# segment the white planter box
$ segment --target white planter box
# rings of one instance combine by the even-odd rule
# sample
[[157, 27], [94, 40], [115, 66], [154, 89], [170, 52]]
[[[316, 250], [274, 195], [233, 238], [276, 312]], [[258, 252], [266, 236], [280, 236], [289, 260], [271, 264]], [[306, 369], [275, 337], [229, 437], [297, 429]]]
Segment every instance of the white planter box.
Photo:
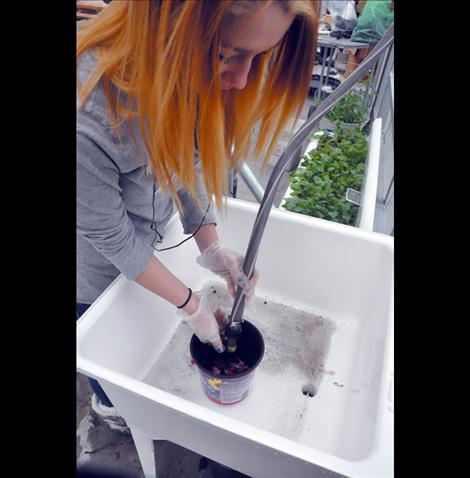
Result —
[[[258, 418], [269, 413], [273, 421], [284, 419], [288, 409], [278, 409], [276, 390], [290, 385], [289, 367], [294, 364], [279, 364], [276, 389], [271, 388], [271, 399], [263, 401], [261, 409], [255, 392], [238, 405], [226, 407], [209, 402], [198, 385], [189, 399], [185, 399], [144, 382], [179, 324], [174, 307], [123, 276], [118, 277], [77, 322], [77, 370], [98, 380], [130, 427], [146, 478], [156, 477], [152, 440], [168, 440], [255, 478], [335, 476], [339, 474], [351, 477], [393, 477], [393, 238], [388, 236], [280, 210], [272, 209], [256, 262], [261, 275], [257, 289], [257, 296], [328, 318], [336, 327], [322, 365], [326, 373], [314, 398], [305, 396], [304, 412], [294, 417], [296, 433], [288, 437], [267, 431]], [[228, 198], [228, 210], [218, 227], [221, 240], [226, 246], [242, 251], [246, 248], [259, 205]], [[191, 241], [179, 248], [158, 255], [167, 267], [196, 291], [215, 277], [194, 262], [198, 252], [195, 244]], [[181, 237], [181, 225], [175, 216], [166, 230], [164, 245], [175, 244]], [[283, 345], [301, 356], [306, 350], [287, 340]], [[310, 314], [305, 314], [303, 332], [311, 335]], [[256, 388], [263, 389], [263, 373], [255, 377]], [[259, 365], [257, 372], [266, 364], [266, 360]]]
[[[365, 170], [361, 196], [361, 202], [356, 223], [359, 228], [369, 231], [373, 231], [376, 204], [377, 200], [377, 192], [379, 171], [382, 125], [382, 118], [377, 118], [372, 125], [368, 140], [368, 152], [366, 160]], [[291, 187], [289, 186], [279, 207], [285, 210], [285, 201], [291, 197], [292, 191]], [[314, 139], [309, 144], [305, 154], [318, 147], [318, 139]], [[319, 132], [314, 135], [318, 137], [324, 133]], [[303, 169], [300, 164], [298, 168]]]

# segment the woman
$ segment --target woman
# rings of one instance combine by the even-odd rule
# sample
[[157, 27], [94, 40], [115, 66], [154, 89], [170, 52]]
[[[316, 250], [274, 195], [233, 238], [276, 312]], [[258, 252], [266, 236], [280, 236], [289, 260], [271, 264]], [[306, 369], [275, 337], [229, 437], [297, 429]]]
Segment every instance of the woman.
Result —
[[[264, 162], [268, 160], [286, 123], [293, 114], [299, 116], [307, 94], [314, 62], [320, 2], [309, 0], [210, 0], [142, 0], [112, 2], [104, 11], [78, 28], [77, 205], [77, 318], [87, 309], [120, 272], [175, 305], [202, 341], [210, 343], [221, 353], [224, 346], [219, 333], [229, 320], [221, 313], [211, 311], [206, 297], [193, 292], [158, 260], [158, 250], [164, 228], [177, 206], [185, 234], [192, 234], [201, 252], [197, 262], [225, 279], [232, 297], [239, 285], [249, 297], [253, 294], [258, 274], [248, 279], [242, 272], [243, 256], [222, 246], [218, 240], [213, 202], [221, 210], [226, 191], [228, 171], [248, 157], [255, 125], [259, 130], [254, 153], [257, 158], [265, 151]], [[116, 417], [116, 411], [96, 381], [91, 381], [95, 394], [92, 399], [93, 409], [104, 417]]]

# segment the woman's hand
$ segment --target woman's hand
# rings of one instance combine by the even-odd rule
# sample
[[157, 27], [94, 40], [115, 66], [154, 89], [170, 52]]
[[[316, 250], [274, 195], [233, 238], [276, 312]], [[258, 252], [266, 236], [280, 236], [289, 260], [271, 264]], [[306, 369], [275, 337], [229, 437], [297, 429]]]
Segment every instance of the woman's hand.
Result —
[[220, 334], [229, 322], [229, 320], [221, 309], [217, 309], [214, 315], [211, 309], [206, 295], [201, 297], [197, 294], [193, 293], [199, 300], [198, 306], [194, 313], [190, 315], [182, 309], [177, 312], [177, 315], [184, 319], [190, 326], [201, 342], [206, 343], [211, 343], [214, 348], [217, 352], [221, 353], [225, 350]]
[[210, 270], [225, 280], [230, 294], [234, 298], [239, 285], [249, 300], [254, 294], [255, 288], [259, 275], [257, 269], [249, 280], [242, 270], [244, 258], [238, 253], [230, 249], [223, 247], [217, 239], [198, 256], [196, 261], [199, 265]]

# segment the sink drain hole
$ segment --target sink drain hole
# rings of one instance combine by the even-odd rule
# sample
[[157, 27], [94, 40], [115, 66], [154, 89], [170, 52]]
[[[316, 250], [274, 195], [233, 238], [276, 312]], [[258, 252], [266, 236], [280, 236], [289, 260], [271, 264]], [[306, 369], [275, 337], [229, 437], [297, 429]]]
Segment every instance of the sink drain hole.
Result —
[[310, 384], [309, 384], [302, 386], [302, 393], [307, 396], [310, 397], [314, 397], [317, 393], [317, 391], [314, 385]]

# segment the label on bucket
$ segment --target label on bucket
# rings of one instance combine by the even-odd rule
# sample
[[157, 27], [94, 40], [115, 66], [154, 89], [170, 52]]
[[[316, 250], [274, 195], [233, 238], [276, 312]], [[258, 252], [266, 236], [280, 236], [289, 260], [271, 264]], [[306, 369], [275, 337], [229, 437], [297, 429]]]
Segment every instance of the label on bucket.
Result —
[[236, 403], [245, 398], [248, 394], [250, 385], [254, 375], [254, 372], [239, 378], [232, 378], [228, 380], [223, 377], [213, 377], [201, 372], [201, 383], [208, 398], [217, 403], [228, 405]]

